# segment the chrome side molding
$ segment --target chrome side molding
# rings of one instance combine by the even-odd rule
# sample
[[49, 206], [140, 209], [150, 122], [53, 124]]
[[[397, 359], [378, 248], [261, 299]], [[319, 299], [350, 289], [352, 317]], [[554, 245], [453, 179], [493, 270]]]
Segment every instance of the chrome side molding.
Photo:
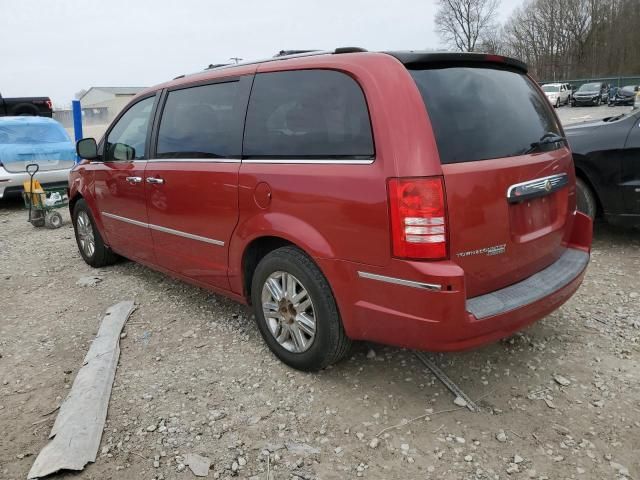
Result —
[[568, 185], [568, 174], [562, 173], [546, 177], [536, 179], [525, 182], [512, 185], [508, 188], [506, 195], [509, 203], [516, 203], [542, 196], [547, 195]]
[[368, 272], [358, 271], [358, 277], [389, 283], [405, 286], [422, 289], [435, 290], [442, 290], [442, 285], [428, 283], [409, 280], [392, 277], [370, 273]]
[[226, 242], [189, 233], [176, 230], [158, 225], [150, 224], [120, 216], [106, 212], [101, 212], [104, 216], [127, 223], [146, 228], [182, 237], [219, 246], [224, 246]]

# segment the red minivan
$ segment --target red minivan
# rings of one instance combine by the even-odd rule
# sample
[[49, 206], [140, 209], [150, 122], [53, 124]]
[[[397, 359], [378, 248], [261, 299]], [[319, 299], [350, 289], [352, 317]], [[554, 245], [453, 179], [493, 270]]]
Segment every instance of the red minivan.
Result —
[[99, 268], [122, 256], [204, 288], [253, 306], [260, 333], [275, 355], [295, 369], [318, 370], [344, 357], [352, 340], [365, 340], [430, 351], [464, 350], [503, 338], [547, 315], [571, 297], [581, 283], [589, 259], [592, 230], [591, 219], [576, 211], [575, 177], [572, 156], [555, 113], [521, 61], [494, 55], [409, 52], [372, 53], [352, 47], [330, 52], [314, 52], [207, 70], [153, 87], [137, 96], [114, 121], [99, 144], [88, 138], [77, 143], [78, 154], [84, 159], [70, 174], [70, 207], [80, 253], [88, 264]]

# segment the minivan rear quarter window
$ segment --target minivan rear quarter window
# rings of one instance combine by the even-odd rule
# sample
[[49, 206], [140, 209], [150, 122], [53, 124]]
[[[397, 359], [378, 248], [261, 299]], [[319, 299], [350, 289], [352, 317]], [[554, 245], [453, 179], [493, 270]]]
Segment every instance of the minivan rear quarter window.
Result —
[[[418, 69], [410, 70], [424, 101], [437, 143], [441, 163], [446, 164], [508, 157], [524, 154], [547, 133], [562, 134], [547, 99], [541, 95], [532, 81], [524, 74], [510, 70], [487, 67], [452, 66], [448, 68]], [[559, 148], [559, 143], [545, 145], [545, 149]]]
[[336, 159], [347, 158], [371, 158], [375, 154], [368, 110], [364, 95], [356, 81], [346, 74], [337, 71], [317, 69], [256, 74], [248, 108], [245, 131], [243, 156], [251, 158], [281, 158], [285, 159], [308, 158]]

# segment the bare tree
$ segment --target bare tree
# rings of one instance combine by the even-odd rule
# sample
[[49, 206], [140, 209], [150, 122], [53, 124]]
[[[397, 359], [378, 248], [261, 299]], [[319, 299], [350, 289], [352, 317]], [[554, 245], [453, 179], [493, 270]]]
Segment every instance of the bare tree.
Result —
[[502, 40], [509, 55], [519, 58], [529, 64], [531, 73], [541, 80], [555, 80], [579, 77], [590, 77], [620, 75], [637, 75], [640, 71], [640, 11], [637, 0], [528, 0], [521, 8], [517, 9], [505, 25]]
[[436, 28], [442, 39], [450, 46], [460, 51], [473, 52], [480, 41], [497, 27], [495, 17], [500, 0], [438, 0], [438, 11], [435, 17]]

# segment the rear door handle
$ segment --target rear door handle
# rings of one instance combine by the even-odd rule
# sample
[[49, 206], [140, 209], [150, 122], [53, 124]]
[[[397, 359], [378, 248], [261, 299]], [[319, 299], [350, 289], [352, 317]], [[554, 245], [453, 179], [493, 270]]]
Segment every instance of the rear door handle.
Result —
[[164, 179], [155, 177], [147, 177], [146, 180], [147, 183], [152, 184], [162, 184], [164, 183]]
[[127, 178], [126, 176], [126, 181], [132, 184], [142, 183], [142, 177], [134, 176], [128, 176]]

